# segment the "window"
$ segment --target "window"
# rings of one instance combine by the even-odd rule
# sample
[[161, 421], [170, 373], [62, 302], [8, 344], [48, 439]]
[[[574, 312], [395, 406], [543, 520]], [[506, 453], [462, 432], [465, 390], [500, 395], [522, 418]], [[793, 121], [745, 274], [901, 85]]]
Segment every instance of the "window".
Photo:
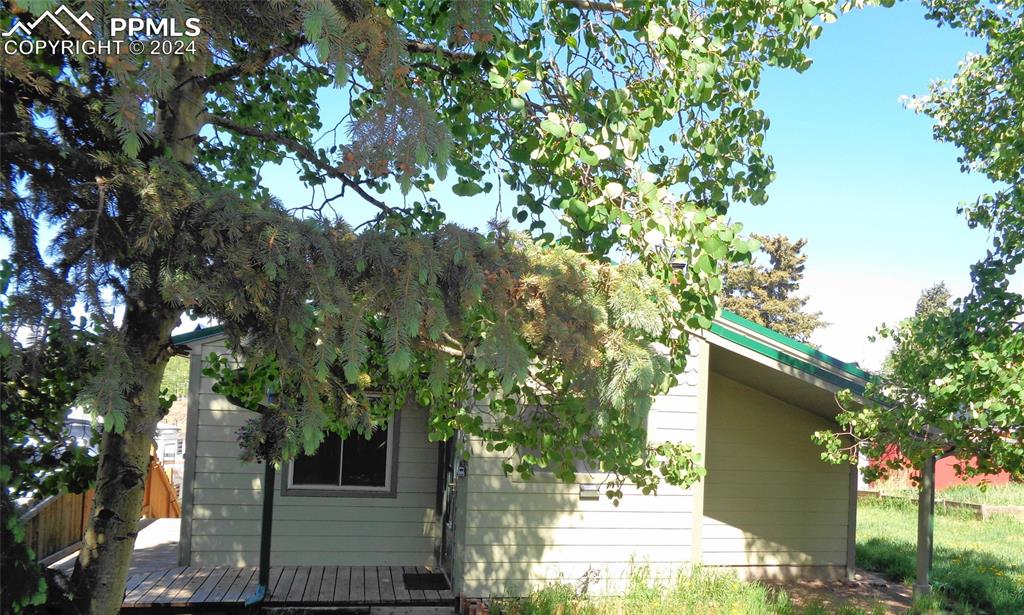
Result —
[[313, 455], [302, 455], [294, 459], [286, 468], [287, 478], [282, 495], [395, 497], [395, 485], [397, 416], [390, 426], [375, 430], [369, 439], [354, 432], [344, 439], [330, 432]]

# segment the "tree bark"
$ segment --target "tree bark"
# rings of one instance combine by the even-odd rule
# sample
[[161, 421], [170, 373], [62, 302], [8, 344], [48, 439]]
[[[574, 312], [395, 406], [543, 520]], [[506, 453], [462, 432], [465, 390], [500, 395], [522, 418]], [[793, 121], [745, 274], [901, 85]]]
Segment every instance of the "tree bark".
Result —
[[[162, 418], [159, 396], [165, 367], [172, 354], [170, 336], [184, 309], [165, 303], [155, 278], [146, 275], [141, 279], [131, 278], [125, 304], [125, 314], [121, 330], [133, 369], [132, 384], [126, 396], [129, 408], [124, 432], [105, 431], [100, 446], [100, 454], [93, 506], [71, 582], [74, 603], [79, 612], [90, 615], [113, 615], [119, 612], [123, 601], [129, 567], [141, 513], [151, 445], [158, 421]], [[154, 133], [166, 144], [175, 160], [184, 165], [192, 164], [196, 151], [196, 139], [204, 121], [205, 93], [196, 77], [202, 69], [201, 62], [186, 62], [179, 59], [174, 73], [179, 85], [159, 109]], [[161, 262], [146, 263], [149, 271], [159, 271]]]
[[933, 556], [934, 513], [935, 491], [935, 475], [936, 457], [932, 456], [925, 460], [921, 473], [921, 483], [919, 487], [916, 582], [914, 586], [914, 595], [915, 599], [921, 598], [931, 593], [931, 572]]
[[91, 615], [111, 615], [120, 611], [144, 496], [144, 483], [148, 470], [153, 434], [162, 415], [159, 398], [164, 369], [170, 357], [170, 334], [181, 314], [181, 310], [165, 308], [150, 309], [130, 304], [125, 316], [124, 332], [135, 371], [132, 386], [126, 397], [130, 407], [124, 432], [104, 431], [100, 446], [100, 455], [92, 509], [82, 541], [82, 545], [71, 581], [75, 604], [79, 612]]

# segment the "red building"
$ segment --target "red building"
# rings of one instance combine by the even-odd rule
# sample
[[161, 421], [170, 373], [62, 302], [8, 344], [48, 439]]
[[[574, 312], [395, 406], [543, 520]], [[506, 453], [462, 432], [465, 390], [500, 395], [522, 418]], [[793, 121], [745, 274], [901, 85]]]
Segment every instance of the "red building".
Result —
[[[967, 484], [972, 485], [978, 485], [984, 483], [991, 485], [1003, 485], [1010, 482], [1010, 474], [1004, 471], [996, 474], [983, 474], [965, 478], [957, 476], [955, 465], [964, 464], [964, 460], [954, 456], [949, 456], [936, 461], [936, 470], [935, 477], [937, 490], [941, 490], [951, 486]], [[916, 476], [919, 472], [907, 470], [892, 475], [891, 482], [908, 487], [915, 486], [910, 477]], [[893, 446], [880, 459], [873, 461], [872, 465], [882, 463], [899, 455], [899, 451]], [[976, 464], [976, 458], [972, 457], [970, 461], [965, 463]]]

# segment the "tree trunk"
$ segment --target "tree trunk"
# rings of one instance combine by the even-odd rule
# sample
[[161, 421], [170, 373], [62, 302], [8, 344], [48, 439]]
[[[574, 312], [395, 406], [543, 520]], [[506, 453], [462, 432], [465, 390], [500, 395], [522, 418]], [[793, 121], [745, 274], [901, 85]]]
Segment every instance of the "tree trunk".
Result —
[[914, 594], [915, 599], [921, 598], [931, 593], [931, 572], [933, 557], [934, 523], [935, 475], [936, 457], [931, 456], [924, 463], [921, 473], [921, 482], [919, 486], [918, 519], [917, 550], [917, 567]]
[[[144, 495], [144, 482], [148, 470], [150, 450], [156, 427], [163, 414], [159, 402], [160, 387], [167, 362], [171, 356], [170, 335], [184, 310], [165, 303], [154, 278], [136, 279], [130, 281], [122, 329], [128, 354], [134, 369], [132, 386], [127, 395], [129, 409], [124, 433], [103, 432], [93, 509], [82, 541], [83, 545], [71, 579], [71, 587], [78, 612], [90, 615], [113, 615], [119, 612], [122, 603]], [[205, 68], [202, 62], [188, 62], [178, 57], [174, 66], [175, 81], [179, 84], [159, 107], [154, 134], [169, 147], [173, 159], [184, 165], [191, 165], [196, 151], [196, 139], [204, 119], [205, 94], [196, 79]], [[161, 262], [147, 263], [149, 271], [160, 271]]]
[[71, 582], [75, 605], [81, 613], [92, 615], [113, 615], [119, 611], [123, 600], [129, 564], [137, 533], [144, 495], [144, 484], [148, 469], [153, 436], [162, 412], [159, 399], [160, 387], [165, 367], [170, 357], [170, 334], [181, 314], [181, 310], [164, 308], [146, 309], [143, 303], [129, 303], [123, 327], [128, 351], [134, 369], [132, 386], [128, 393], [129, 412], [123, 434], [105, 430], [100, 445], [100, 454], [93, 506]]

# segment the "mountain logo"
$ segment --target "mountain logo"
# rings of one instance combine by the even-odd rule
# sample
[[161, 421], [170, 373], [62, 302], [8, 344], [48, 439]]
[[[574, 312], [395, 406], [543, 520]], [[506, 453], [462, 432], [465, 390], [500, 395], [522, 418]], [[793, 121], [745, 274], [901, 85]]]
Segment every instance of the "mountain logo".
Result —
[[63, 22], [59, 16], [65, 17], [71, 21], [86, 34], [92, 34], [91, 30], [84, 22], [90, 22], [94, 21], [94, 17], [87, 11], [78, 16], [65, 6], [62, 5], [51, 13], [50, 11], [46, 11], [29, 24], [20, 20], [7, 31], [3, 33], [4, 38], [11, 36], [16, 32], [20, 32], [25, 35], [31, 35], [33, 31], [39, 24], [48, 19], [59, 28], [67, 35], [71, 35], [71, 31]]

